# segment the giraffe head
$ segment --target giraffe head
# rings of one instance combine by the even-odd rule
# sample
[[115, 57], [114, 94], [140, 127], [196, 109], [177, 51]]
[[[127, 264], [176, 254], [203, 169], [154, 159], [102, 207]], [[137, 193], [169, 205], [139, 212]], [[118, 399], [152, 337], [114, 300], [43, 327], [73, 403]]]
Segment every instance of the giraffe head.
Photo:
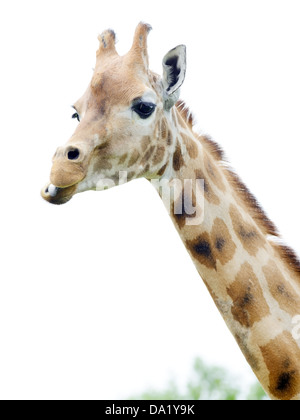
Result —
[[74, 105], [75, 113], [73, 117], [78, 119], [79, 123], [74, 133], [65, 146], [58, 148], [53, 158], [50, 182], [42, 191], [42, 197], [47, 201], [54, 204], [63, 204], [70, 200], [74, 194], [90, 190], [106, 189], [120, 183], [120, 172], [122, 183], [136, 178], [145, 177], [149, 179], [161, 176], [169, 160], [172, 148], [172, 139], [168, 123], [172, 109], [179, 97], [179, 89], [184, 80], [186, 64], [185, 46], [179, 46], [170, 51], [163, 59], [163, 77], [158, 76], [149, 70], [147, 46], [147, 39], [151, 26], [140, 22], [136, 30], [132, 47], [125, 56], [119, 56], [115, 47], [115, 33], [111, 30], [104, 31], [99, 37], [100, 46], [98, 50], [95, 70], [91, 81], [85, 93]]

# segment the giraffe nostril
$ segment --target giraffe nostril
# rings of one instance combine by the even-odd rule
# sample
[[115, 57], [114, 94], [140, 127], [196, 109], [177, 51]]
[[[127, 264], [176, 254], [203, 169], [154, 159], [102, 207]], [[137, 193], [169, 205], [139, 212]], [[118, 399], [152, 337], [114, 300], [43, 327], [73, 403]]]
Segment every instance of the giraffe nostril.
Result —
[[67, 154], [69, 160], [77, 160], [79, 158], [80, 154], [80, 153], [79, 149], [75, 148], [73, 149], [72, 149], [68, 152], [68, 156]]

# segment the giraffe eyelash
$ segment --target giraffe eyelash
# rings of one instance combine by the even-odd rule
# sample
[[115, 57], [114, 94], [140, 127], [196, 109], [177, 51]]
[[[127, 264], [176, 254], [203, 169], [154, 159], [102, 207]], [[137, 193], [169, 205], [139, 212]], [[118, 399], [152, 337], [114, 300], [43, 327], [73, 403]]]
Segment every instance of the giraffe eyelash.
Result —
[[145, 119], [149, 118], [152, 115], [156, 108], [156, 105], [152, 103], [148, 102], [139, 102], [132, 106], [133, 111], [137, 113], [140, 117], [140, 118]]
[[72, 116], [72, 119], [77, 119], [79, 123], [80, 121], [80, 117], [78, 113], [74, 113]]

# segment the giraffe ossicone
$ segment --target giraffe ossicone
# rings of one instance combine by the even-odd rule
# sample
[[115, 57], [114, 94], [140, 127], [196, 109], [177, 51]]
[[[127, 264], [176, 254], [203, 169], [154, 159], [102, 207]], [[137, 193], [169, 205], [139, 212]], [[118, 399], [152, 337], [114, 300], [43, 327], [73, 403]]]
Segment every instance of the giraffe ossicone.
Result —
[[75, 113], [73, 117], [80, 120], [74, 133], [65, 146], [58, 148], [53, 158], [50, 182], [42, 191], [42, 197], [51, 204], [66, 204], [75, 194], [90, 190], [102, 190], [140, 178], [145, 178], [152, 183], [167, 206], [174, 224], [192, 259], [226, 323], [251, 367], [264, 388], [271, 398], [281, 400], [300, 400], [300, 336], [299, 332], [300, 302], [300, 263], [294, 252], [280, 243], [278, 231], [260, 207], [253, 196], [232, 170], [224, 162], [223, 152], [219, 146], [206, 136], [199, 136], [193, 129], [193, 117], [183, 102], [179, 100], [180, 88], [184, 81], [186, 72], [186, 48], [182, 45], [170, 50], [163, 59], [163, 76], [150, 71], [147, 47], [147, 39], [151, 27], [141, 22], [136, 29], [132, 47], [126, 55], [120, 57], [115, 46], [115, 33], [110, 29], [100, 34], [95, 69], [90, 84], [83, 95], [74, 105]]

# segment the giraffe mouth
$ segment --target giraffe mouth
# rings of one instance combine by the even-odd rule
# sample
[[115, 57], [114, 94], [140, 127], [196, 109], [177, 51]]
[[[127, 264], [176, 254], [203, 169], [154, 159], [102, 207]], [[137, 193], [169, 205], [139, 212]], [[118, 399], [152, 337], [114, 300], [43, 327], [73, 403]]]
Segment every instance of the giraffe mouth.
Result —
[[52, 204], [59, 205], [65, 204], [66, 203], [71, 200], [71, 199], [74, 195], [76, 192], [77, 188], [77, 184], [67, 187], [64, 188], [58, 187], [50, 183], [49, 185], [49, 183], [42, 189], [41, 194], [42, 198], [46, 201]]

